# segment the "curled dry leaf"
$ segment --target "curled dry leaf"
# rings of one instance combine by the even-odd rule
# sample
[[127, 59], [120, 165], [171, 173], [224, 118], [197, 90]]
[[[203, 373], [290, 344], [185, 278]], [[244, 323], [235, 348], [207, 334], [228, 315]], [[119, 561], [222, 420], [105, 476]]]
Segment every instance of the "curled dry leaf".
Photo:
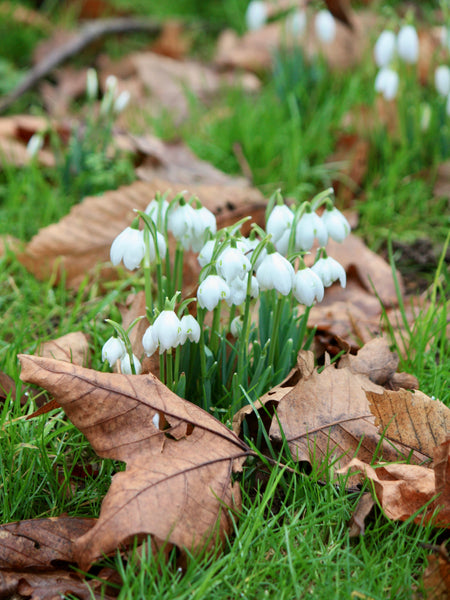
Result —
[[376, 418], [375, 422], [381, 432], [390, 439], [399, 442], [424, 454], [431, 457], [436, 446], [444, 442], [450, 430], [450, 409], [438, 400], [434, 400], [420, 391], [413, 392], [402, 389], [397, 391], [385, 390], [380, 393], [368, 391], [367, 395], [370, 405], [370, 409]]
[[53, 340], [42, 343], [39, 348], [38, 355], [47, 358], [52, 358], [73, 363], [82, 366], [87, 364], [89, 356], [89, 343], [85, 334], [80, 331], [76, 331], [65, 335]]
[[358, 537], [364, 535], [365, 529], [365, 519], [371, 511], [374, 505], [374, 501], [370, 493], [365, 492], [361, 496], [355, 509], [352, 514], [349, 524], [349, 537]]
[[239, 471], [250, 450], [233, 432], [200, 408], [178, 397], [151, 375], [135, 376], [101, 373], [63, 362], [31, 356], [21, 355], [22, 379], [44, 387], [55, 397], [70, 419], [85, 435], [98, 455], [127, 462], [127, 469], [114, 475], [110, 489], [104, 499], [97, 524], [86, 534], [75, 540], [74, 555], [81, 568], [85, 570], [103, 554], [110, 554], [134, 536], [151, 535], [156, 544], [165, 541], [195, 551], [224, 538], [232, 529], [232, 520], [227, 508], [240, 509], [239, 486], [231, 482], [231, 473]]
[[447, 600], [450, 596], [450, 561], [444, 546], [444, 551], [438, 555], [432, 554], [427, 557], [427, 566], [423, 576], [423, 586], [426, 592], [426, 596], [427, 600]]

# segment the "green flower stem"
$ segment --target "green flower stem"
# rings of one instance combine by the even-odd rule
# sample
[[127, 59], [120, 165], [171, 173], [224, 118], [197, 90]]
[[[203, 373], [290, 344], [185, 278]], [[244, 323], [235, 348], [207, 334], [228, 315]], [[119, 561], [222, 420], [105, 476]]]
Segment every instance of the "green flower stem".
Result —
[[272, 327], [272, 331], [270, 337], [271, 340], [270, 345], [269, 356], [269, 360], [268, 364], [274, 366], [274, 358], [277, 350], [278, 344], [278, 336], [280, 325], [281, 320], [281, 316], [284, 304], [284, 299], [276, 296], [275, 305], [274, 317]]
[[203, 399], [202, 406], [205, 410], [209, 410], [210, 398], [210, 394], [208, 394], [207, 377], [207, 368], [206, 361], [205, 342], [204, 321], [206, 310], [199, 307], [197, 315], [197, 319], [200, 326], [201, 332], [199, 343], [200, 362], [201, 372], [201, 376], [200, 380], [201, 384], [201, 388]]
[[210, 334], [210, 341], [209, 346], [214, 355], [216, 355], [218, 350], [220, 338], [220, 323], [221, 305], [220, 301], [213, 312], [213, 321]]
[[180, 243], [177, 242], [176, 246], [174, 262], [173, 277], [174, 286], [173, 293], [177, 290], [182, 289], [183, 271], [183, 265], [184, 251]]
[[165, 364], [164, 355], [162, 354], [159, 355], [160, 376], [159, 378], [161, 382], [162, 382], [167, 385], [167, 382], [165, 376]]
[[179, 379], [179, 375], [180, 355], [181, 347], [177, 346], [175, 350], [174, 373], [173, 371], [174, 389], [176, 389], [177, 388]]
[[147, 228], [145, 228], [144, 233], [144, 242], [145, 246], [144, 265], [143, 269], [144, 271], [144, 286], [146, 303], [146, 307], [147, 317], [151, 324], [153, 317], [153, 309], [152, 286], [151, 268], [150, 257], [150, 234]]
[[251, 284], [252, 273], [250, 271], [247, 281], [247, 290], [244, 310], [242, 330], [239, 343], [238, 364], [237, 372], [239, 380], [239, 383], [245, 387], [247, 384], [248, 351], [250, 330], [250, 322]]
[[166, 355], [166, 384], [169, 389], [172, 390], [174, 389], [173, 372], [173, 359], [171, 349], [170, 349], [165, 353]]

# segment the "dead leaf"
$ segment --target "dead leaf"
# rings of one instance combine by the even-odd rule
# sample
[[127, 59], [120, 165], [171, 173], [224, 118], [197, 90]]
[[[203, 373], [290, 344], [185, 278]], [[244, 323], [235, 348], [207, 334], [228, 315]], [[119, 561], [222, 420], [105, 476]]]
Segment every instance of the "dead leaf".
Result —
[[450, 409], [438, 400], [433, 400], [420, 391], [411, 392], [403, 389], [397, 391], [385, 390], [379, 393], [368, 391], [367, 395], [370, 405], [370, 409], [376, 418], [376, 424], [379, 428], [388, 438], [420, 451], [421, 453], [431, 457], [436, 446], [444, 443], [450, 429]]
[[338, 368], [348, 368], [353, 372], [367, 376], [370, 380], [379, 385], [384, 385], [392, 378], [398, 367], [399, 359], [397, 355], [389, 350], [389, 346], [386, 340], [382, 338], [375, 338], [364, 345], [358, 352], [356, 356], [349, 354], [344, 355], [339, 362]]
[[177, 21], [169, 20], [163, 24], [161, 33], [152, 45], [151, 49], [154, 53], [169, 57], [176, 60], [179, 60], [186, 56], [190, 48], [190, 43], [185, 33], [183, 24]]
[[358, 194], [367, 172], [370, 147], [370, 142], [354, 133], [342, 133], [337, 140], [335, 150], [332, 155], [328, 157], [327, 163], [339, 163], [343, 161], [344, 165], [340, 172], [339, 180], [333, 181], [333, 186], [336, 196], [344, 206], [350, 206], [352, 201]]
[[[350, 473], [356, 470], [373, 482], [376, 497], [389, 519], [405, 521], [418, 512], [420, 513], [413, 519], [416, 524], [432, 521], [433, 525], [444, 527], [450, 527], [450, 477], [446, 476], [445, 489], [438, 489], [436, 481], [436, 464], [441, 468], [444, 461], [447, 476], [450, 470], [449, 440], [435, 448], [435, 455], [434, 470], [423, 466], [408, 464], [388, 464], [371, 466], [355, 457], [340, 473]], [[421, 510], [427, 504], [429, 504], [426, 510]]]
[[16, 392], [16, 387], [13, 378], [8, 375], [2, 371], [0, 371], [0, 399], [5, 400], [9, 394], [11, 394], [11, 398], [15, 398]]
[[334, 17], [352, 29], [352, 23], [349, 15], [350, 11], [349, 0], [325, 0], [328, 9]]
[[433, 195], [436, 197], [447, 197], [450, 201], [450, 159], [437, 167], [435, 184], [433, 190]]
[[56, 339], [45, 342], [40, 345], [37, 354], [42, 357], [65, 361], [82, 366], [87, 365], [89, 356], [89, 343], [85, 334], [80, 331], [67, 334]]
[[[45, 387], [64, 409], [70, 420], [84, 433], [99, 456], [126, 461], [127, 471], [117, 473], [103, 502], [98, 522], [90, 531], [75, 541], [74, 556], [84, 571], [103, 554], [109, 554], [137, 535], [151, 535], [156, 544], [164, 541], [195, 551], [215, 541], [216, 533], [222, 540], [232, 529], [232, 521], [227, 509], [232, 506], [239, 511], [240, 501], [239, 486], [231, 484], [231, 473], [240, 469], [249, 451], [248, 447], [224, 425], [198, 407], [176, 396], [152, 375], [135, 376], [101, 373], [51, 359], [21, 355], [22, 379]], [[169, 429], [159, 430], [154, 421], [158, 414], [160, 423], [167, 423]]]
[[426, 593], [426, 600], [447, 600], [450, 596], [450, 562], [447, 553], [447, 556], [432, 554], [427, 557], [427, 563], [428, 563], [423, 576], [423, 583]]
[[[164, 193], [168, 190], [172, 196], [186, 189], [183, 183], [174, 184], [163, 180], [155, 179], [151, 183], [137, 182], [102, 195], [85, 198], [82, 203], [73, 207], [68, 215], [58, 222], [43, 229], [33, 238], [27, 246], [25, 252], [18, 256], [19, 261], [38, 278], [45, 279], [56, 269], [65, 269], [67, 286], [75, 286], [98, 264], [109, 260], [109, 252], [112, 241], [135, 217], [134, 208], [144, 210], [157, 191]], [[220, 228], [228, 225], [249, 214], [264, 218], [265, 203], [259, 191], [251, 187], [241, 188], [234, 186], [198, 185], [189, 185], [189, 193], [198, 196], [203, 204], [217, 215]]]
[[365, 519], [371, 511], [374, 505], [374, 501], [370, 493], [364, 492], [360, 498], [358, 503], [351, 516], [349, 524], [349, 537], [358, 537], [364, 535], [365, 529]]

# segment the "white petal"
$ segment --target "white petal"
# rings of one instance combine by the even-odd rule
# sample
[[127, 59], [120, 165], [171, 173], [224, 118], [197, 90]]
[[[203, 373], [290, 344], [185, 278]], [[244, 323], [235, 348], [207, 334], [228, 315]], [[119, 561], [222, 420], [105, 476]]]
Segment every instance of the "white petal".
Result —
[[147, 356], [152, 356], [158, 347], [158, 341], [153, 335], [153, 326], [149, 326], [145, 332], [142, 340], [142, 344], [145, 352]]
[[114, 337], [110, 337], [107, 341], [103, 346], [102, 351], [102, 361], [108, 360], [111, 368], [126, 352], [125, 343], [120, 338]]

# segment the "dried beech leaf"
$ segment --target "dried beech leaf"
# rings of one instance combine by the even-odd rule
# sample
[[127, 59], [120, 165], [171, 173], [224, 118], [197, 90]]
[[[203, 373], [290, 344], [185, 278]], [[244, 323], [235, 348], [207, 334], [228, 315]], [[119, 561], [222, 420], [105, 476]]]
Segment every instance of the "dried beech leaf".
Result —
[[[232, 523], [226, 507], [240, 507], [239, 486], [231, 483], [232, 472], [239, 470], [249, 451], [247, 446], [229, 429], [200, 408], [176, 396], [152, 375], [132, 376], [96, 372], [64, 362], [32, 356], [21, 355], [22, 379], [44, 387], [54, 396], [69, 418], [85, 434], [98, 456], [125, 461], [128, 469], [116, 474], [104, 499], [97, 525], [76, 541], [74, 554], [80, 567], [85, 570], [103, 554], [110, 554], [135, 535], [151, 535], [157, 540], [170, 542], [182, 549], [186, 547], [194, 551], [214, 542], [216, 533], [221, 539], [232, 530]], [[153, 421], [158, 414], [160, 423], [166, 423], [168, 428], [161, 431]]]
[[433, 400], [420, 391], [412, 392], [402, 389], [397, 391], [385, 390], [379, 393], [368, 391], [367, 395], [370, 405], [370, 409], [376, 418], [376, 424], [381, 432], [391, 439], [413, 448], [430, 457], [432, 456], [434, 448], [444, 442], [450, 430], [450, 409], [438, 400]]
[[23, 570], [29, 569], [46, 570], [54, 568], [54, 561], [74, 562], [73, 551], [73, 543], [75, 539], [88, 532], [96, 524], [96, 519], [68, 517], [57, 517], [45, 519], [33, 519], [0, 525], [0, 569]]
[[426, 592], [426, 596], [427, 600], [447, 600], [450, 596], [450, 563], [449, 558], [441, 555], [432, 554], [427, 557], [428, 563], [423, 576], [423, 586]]
[[358, 352], [356, 356], [349, 354], [344, 355], [339, 362], [338, 368], [349, 368], [353, 373], [362, 374], [378, 385], [383, 385], [391, 379], [396, 371], [398, 366], [399, 360], [397, 355], [389, 350], [389, 346], [386, 340], [382, 338], [375, 338], [363, 346]]
[[374, 501], [370, 493], [365, 492], [362, 495], [351, 517], [349, 525], [349, 537], [358, 537], [364, 535], [365, 529], [365, 519], [371, 511], [374, 505]]
[[80, 331], [70, 333], [53, 340], [42, 343], [39, 348], [38, 355], [47, 358], [52, 358], [73, 363], [82, 366], [87, 365], [89, 354], [89, 343], [85, 334]]

